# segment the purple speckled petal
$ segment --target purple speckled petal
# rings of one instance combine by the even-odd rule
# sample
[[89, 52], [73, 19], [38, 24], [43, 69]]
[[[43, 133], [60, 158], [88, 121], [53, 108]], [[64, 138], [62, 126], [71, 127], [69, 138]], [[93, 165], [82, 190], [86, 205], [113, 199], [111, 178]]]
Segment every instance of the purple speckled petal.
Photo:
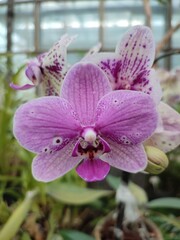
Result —
[[81, 60], [84, 62], [91, 62], [99, 66], [107, 76], [111, 84], [113, 90], [117, 90], [119, 86], [118, 83], [119, 73], [121, 70], [121, 61], [119, 58], [119, 56], [114, 53], [109, 53], [101, 52], [103, 53], [99, 53], [92, 55], [87, 56], [83, 59]]
[[88, 182], [99, 181], [103, 180], [107, 175], [108, 174], [110, 169], [110, 165], [109, 164], [105, 162], [100, 159], [95, 158], [93, 159], [85, 159], [77, 166], [76, 170], [79, 176], [84, 179], [84, 180]]
[[65, 173], [69, 171], [77, 165], [81, 159], [80, 157], [73, 157], [71, 156], [73, 147], [74, 147], [75, 141], [70, 141], [64, 148], [59, 151], [54, 151], [42, 153], [35, 157], [32, 164], [32, 173], [35, 179], [39, 181], [48, 182], [54, 180], [59, 177], [63, 176]]
[[107, 93], [111, 91], [110, 83], [102, 71], [95, 65], [88, 63], [78, 63], [71, 68], [68, 72], [63, 83], [61, 91], [61, 96], [69, 101], [73, 108], [77, 113], [82, 125], [90, 125], [94, 124], [95, 110], [97, 106], [98, 101]]
[[91, 56], [88, 56], [82, 60], [85, 62], [92, 62], [99, 66], [103, 70], [107, 76], [111, 84], [113, 90], [131, 90], [142, 91], [150, 95], [153, 99], [156, 104], [158, 104], [162, 96], [161, 89], [160, 85], [155, 75], [155, 71], [150, 69], [154, 61], [155, 53], [155, 45], [152, 32], [148, 27], [142, 26], [135, 26], [128, 31], [117, 45], [115, 53], [97, 53]]
[[153, 36], [151, 29], [145, 26], [135, 26], [125, 33], [122, 39], [117, 45], [115, 53], [121, 56], [120, 57], [122, 61], [122, 70], [120, 73], [120, 78], [123, 77], [124, 79], [133, 80], [136, 75], [141, 71], [145, 70], [151, 67], [153, 63], [155, 55], [155, 44]]
[[161, 119], [161, 127], [158, 127], [155, 132], [151, 137], [151, 138], [146, 141], [145, 144], [147, 145], [151, 145], [157, 147], [163, 151], [166, 152], [168, 152], [174, 149], [179, 145], [180, 145], [180, 114], [173, 109], [165, 103], [161, 102], [158, 107], [158, 109]]
[[18, 110], [16, 111], [14, 119], [14, 127], [13, 125], [14, 134], [17, 139], [22, 146], [31, 151], [39, 153], [46, 151], [50, 148], [61, 148], [68, 143], [69, 140], [72, 139], [78, 135], [78, 133], [81, 129], [75, 113], [69, 104], [66, 100], [59, 97], [52, 96], [50, 97], [44, 97], [37, 99], [31, 101], [20, 106]]
[[16, 90], [25, 90], [30, 89], [35, 87], [35, 85], [30, 84], [26, 84], [22, 86], [17, 85], [11, 82], [9, 86], [13, 89]]
[[150, 96], [141, 92], [125, 90], [120, 90], [111, 92], [103, 97], [99, 102], [96, 112], [96, 127], [99, 131], [102, 137], [108, 137], [119, 143], [127, 145], [131, 145], [140, 143], [150, 137], [156, 128], [158, 118], [157, 113], [154, 102]]
[[141, 91], [145, 93], [150, 95], [153, 99], [156, 104], [157, 105], [158, 105], [162, 97], [162, 91], [159, 80], [158, 79], [157, 75], [154, 69], [150, 69], [152, 70], [145, 70], [140, 72], [133, 81], [131, 86], [131, 90], [140, 91]]
[[135, 173], [144, 170], [147, 164], [147, 157], [142, 144], [139, 144], [130, 146], [119, 144], [110, 139], [106, 138], [105, 139], [109, 144], [111, 148], [111, 152], [104, 154], [101, 158], [112, 166], [114, 167], [125, 171]]
[[45, 56], [42, 61], [43, 77], [42, 86], [43, 84], [44, 94], [47, 95], [59, 95], [62, 82], [68, 69], [67, 58], [67, 48], [71, 42], [75, 39], [75, 36], [69, 36], [66, 34], [61, 37], [61, 38], [49, 51]]

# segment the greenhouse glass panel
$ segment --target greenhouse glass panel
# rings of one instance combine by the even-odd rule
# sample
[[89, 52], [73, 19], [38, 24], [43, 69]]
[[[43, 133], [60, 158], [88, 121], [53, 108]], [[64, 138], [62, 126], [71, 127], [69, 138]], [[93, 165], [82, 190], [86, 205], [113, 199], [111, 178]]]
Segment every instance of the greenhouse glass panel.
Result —
[[154, 35], [154, 36], [156, 43], [160, 41], [161, 41], [164, 36], [166, 32], [166, 28], [167, 10], [167, 5], [162, 4], [155, 0], [153, 0], [152, 2], [151, 0], [152, 16], [152, 28]]
[[[171, 10], [173, 10], [172, 17], [172, 26], [174, 27], [178, 24], [180, 24], [180, 0], [174, 0], [173, 2], [172, 0], [172, 5], [173, 9]], [[172, 47], [176, 48], [180, 48], [180, 38], [179, 36], [180, 32], [180, 28], [173, 34], [172, 39]]]
[[66, 1], [62, 3], [56, 2], [42, 3], [41, 8], [41, 28], [40, 43], [41, 49], [47, 49], [63, 35], [61, 34], [67, 33], [71, 35], [78, 35], [78, 37], [69, 48], [72, 49], [86, 49], [93, 46], [93, 45], [97, 44], [98, 40], [99, 25], [100, 25], [99, 21], [98, 12], [98, 1]]
[[6, 37], [7, 33], [6, 18], [7, 7], [5, 6], [1, 6], [0, 9], [0, 52], [5, 52], [6, 50]]
[[13, 51], [33, 51], [34, 49], [34, 4], [30, 3], [26, 3], [28, 4], [19, 4], [15, 5], [14, 9], [15, 13], [14, 26], [12, 37], [13, 46], [12, 47]]
[[105, 3], [105, 10], [103, 26], [104, 28], [104, 47], [107, 48], [115, 48], [117, 41], [119, 41], [124, 32], [128, 29], [128, 27], [136, 25], [143, 25], [145, 22], [145, 18], [143, 12], [142, 0], [137, 0], [135, 5], [134, 6], [134, 1], [130, 0], [131, 1], [117, 1], [107, 0]]

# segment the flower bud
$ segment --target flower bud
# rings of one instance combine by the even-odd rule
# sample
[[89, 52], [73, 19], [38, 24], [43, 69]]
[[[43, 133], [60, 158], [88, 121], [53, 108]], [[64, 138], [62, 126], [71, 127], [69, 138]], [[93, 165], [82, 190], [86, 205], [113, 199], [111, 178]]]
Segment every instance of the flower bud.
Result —
[[166, 154], [162, 151], [159, 149], [152, 146], [145, 146], [145, 150], [147, 155], [148, 161], [147, 168], [146, 166], [145, 172], [147, 172], [151, 174], [159, 174], [164, 171], [167, 167], [169, 163], [169, 161]]

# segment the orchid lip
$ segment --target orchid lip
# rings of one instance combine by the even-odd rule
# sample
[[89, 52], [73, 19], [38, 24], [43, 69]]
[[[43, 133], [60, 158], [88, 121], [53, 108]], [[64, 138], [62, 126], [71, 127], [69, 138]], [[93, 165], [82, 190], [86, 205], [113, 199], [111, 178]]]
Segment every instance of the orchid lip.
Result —
[[84, 140], [86, 139], [81, 138], [77, 141], [74, 148], [72, 152], [72, 157], [83, 156], [87, 158], [94, 159], [92, 158], [98, 157], [102, 155], [111, 151], [111, 149], [109, 145], [104, 139], [99, 136], [98, 135], [96, 139], [92, 144]]

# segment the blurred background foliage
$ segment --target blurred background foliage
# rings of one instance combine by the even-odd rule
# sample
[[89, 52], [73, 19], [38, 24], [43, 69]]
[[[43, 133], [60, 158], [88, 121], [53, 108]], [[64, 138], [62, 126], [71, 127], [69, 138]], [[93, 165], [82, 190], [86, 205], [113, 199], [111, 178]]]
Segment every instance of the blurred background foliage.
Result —
[[[32, 90], [16, 92], [9, 87], [9, 82], [22, 83], [27, 81], [24, 70], [27, 59], [31, 58], [42, 52], [46, 51], [65, 33], [78, 34], [78, 38], [70, 47], [68, 53], [69, 64], [77, 61], [94, 45], [101, 41], [103, 51], [113, 51], [116, 43], [129, 26], [140, 24], [148, 24], [147, 12], [143, 9], [150, 4], [151, 10], [151, 26], [157, 43], [160, 43], [167, 32], [180, 23], [180, 0], [145, 1], [140, 0], [116, 1], [109, 0], [95, 1], [60, 1], [0, 0], [0, 240], [14, 239], [19, 240], [27, 240], [31, 239], [38, 240], [78, 240], [93, 240], [93, 230], [100, 220], [116, 208], [115, 195], [116, 190], [120, 183], [121, 173], [113, 168], [109, 177], [104, 182], [88, 184], [81, 180], [74, 171], [55, 181], [47, 184], [38, 182], [33, 179], [31, 172], [31, 163], [34, 155], [20, 147], [13, 135], [12, 122], [14, 113], [19, 105], [37, 96], [36, 91]], [[177, 149], [169, 153], [170, 164], [167, 170], [159, 176], [144, 175], [140, 173], [131, 177], [132, 182], [130, 188], [138, 200], [143, 215], [155, 222], [162, 232], [165, 240], [180, 240], [180, 190], [179, 186], [180, 178], [180, 148]], [[157, 57], [170, 52], [179, 51], [179, 42], [180, 32], [177, 28], [165, 43], [158, 53]], [[157, 67], [171, 70], [180, 66], [180, 55], [175, 54], [165, 57], [158, 61]], [[180, 111], [180, 102], [170, 102], [173, 107]], [[163, 86], [165, 90], [170, 87], [167, 80]], [[176, 77], [176, 81], [180, 81], [180, 77]]]

